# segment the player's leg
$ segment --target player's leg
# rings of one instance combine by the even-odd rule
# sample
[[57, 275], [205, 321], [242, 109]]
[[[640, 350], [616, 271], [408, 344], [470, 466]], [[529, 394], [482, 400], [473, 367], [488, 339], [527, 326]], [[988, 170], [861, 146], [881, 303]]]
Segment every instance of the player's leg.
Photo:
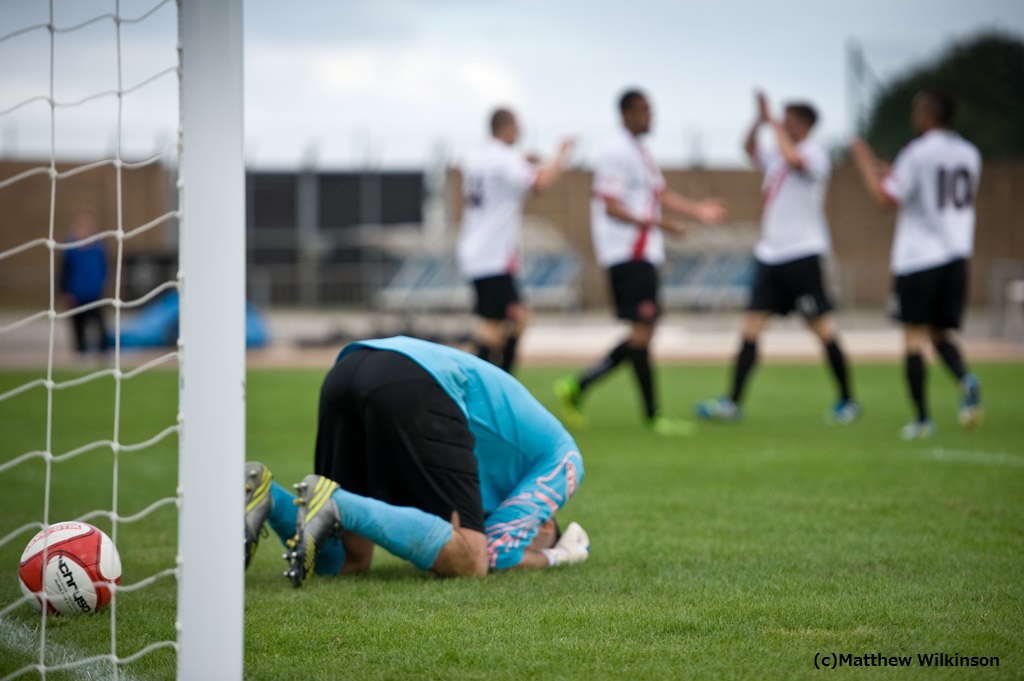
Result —
[[745, 388], [758, 359], [758, 342], [771, 316], [771, 311], [762, 310], [752, 310], [746, 312], [741, 319], [741, 346], [736, 356], [730, 394], [730, 400], [738, 406], [742, 403]]
[[633, 359], [635, 352], [648, 346], [653, 335], [653, 323], [657, 315], [657, 308], [654, 302], [654, 291], [646, 291], [651, 286], [645, 286], [641, 279], [645, 278], [643, 270], [649, 269], [653, 274], [653, 266], [643, 262], [629, 262], [609, 267], [610, 284], [617, 317], [630, 323], [630, 332], [628, 337], [616, 346], [602, 359], [588, 368], [578, 380], [581, 394], [606, 376], [624, 361]]
[[[341, 528], [380, 546], [422, 569], [433, 569], [442, 551], [455, 539], [445, 556], [458, 555], [459, 547], [476, 546], [467, 531], [483, 532], [483, 516], [472, 436], [461, 411], [423, 368], [401, 354], [383, 351], [365, 351], [369, 353], [353, 377], [353, 388], [365, 431], [365, 486], [357, 492], [349, 489], [343, 473], [339, 486], [319, 476], [306, 477], [304, 501], [299, 508], [299, 537], [291, 562], [291, 579], [298, 587], [309, 572], [309, 554], [323, 537]], [[438, 566], [438, 575], [480, 574], [480, 570], [462, 571], [464, 563], [453, 559]], [[450, 521], [452, 511], [458, 511], [461, 523], [458, 532]], [[486, 547], [476, 559], [486, 572]], [[354, 556], [350, 567], [355, 569], [359, 556]]]
[[[660, 311], [658, 300], [658, 279], [656, 267], [651, 263], [644, 261], [633, 261], [612, 268], [613, 288], [618, 317], [630, 322], [630, 331], [625, 343], [624, 352], [614, 350], [608, 359], [622, 355], [630, 362], [641, 394], [645, 422], [654, 427], [659, 417], [656, 397], [655, 381], [650, 354], [650, 348]], [[590, 384], [584, 380], [581, 386]]]
[[979, 381], [969, 369], [964, 358], [961, 346], [953, 332], [960, 327], [967, 294], [967, 260], [957, 260], [941, 268], [940, 292], [936, 297], [931, 330], [931, 341], [938, 355], [956, 380], [960, 394], [959, 419], [962, 426], [969, 429], [981, 424], [982, 416]]
[[624, 340], [615, 346], [603, 357], [589, 366], [578, 376], [571, 376], [558, 379], [553, 386], [554, 393], [559, 402], [562, 419], [570, 428], [582, 428], [586, 426], [586, 418], [581, 411], [583, 394], [619, 366], [628, 356], [628, 340]]
[[742, 417], [741, 403], [748, 381], [757, 362], [758, 354], [758, 340], [771, 316], [770, 312], [758, 310], [748, 310], [741, 318], [740, 328], [741, 342], [733, 362], [733, 370], [730, 391], [728, 395], [698, 403], [696, 407], [696, 415], [704, 420], [737, 421]]
[[927, 438], [934, 434], [934, 426], [929, 416], [926, 394], [927, 371], [924, 358], [924, 352], [929, 340], [929, 329], [926, 325], [914, 324], [904, 324], [903, 329], [905, 352], [905, 375], [908, 388], [915, 412], [915, 420], [901, 430], [901, 436], [905, 439]]
[[[484, 517], [473, 437], [462, 411], [429, 374], [412, 360], [395, 353], [380, 353], [376, 379], [370, 376], [367, 381], [379, 387], [366, 401], [368, 451], [379, 453], [370, 462], [370, 495], [404, 508], [400, 511], [390, 510], [396, 522], [366, 527], [349, 526], [352, 530], [383, 546], [393, 554], [442, 576], [481, 576], [487, 573], [487, 554], [484, 533]], [[372, 537], [366, 530], [378, 533]]]
[[818, 317], [807, 320], [808, 326], [821, 342], [826, 354], [827, 362], [836, 384], [838, 397], [828, 416], [831, 423], [844, 424], [851, 423], [859, 417], [861, 412], [860, 404], [853, 398], [847, 360], [844, 352], [840, 346], [836, 324], [832, 315], [827, 313]]
[[[356, 477], [365, 469], [359, 454], [365, 449], [361, 422], [350, 397], [350, 385], [353, 373], [365, 356], [361, 351], [344, 357], [328, 373], [321, 386], [314, 470], [329, 479], [338, 476]], [[294, 547], [299, 517], [298, 497], [272, 479], [271, 472], [258, 462], [249, 462], [246, 467], [246, 566], [255, 552], [264, 521], [285, 546]], [[339, 574], [346, 560], [345, 548], [336, 532], [320, 539], [311, 569], [320, 574]], [[309, 490], [300, 490], [308, 496]]]
[[347, 557], [341, 572], [345, 574], [362, 572], [368, 569], [373, 546], [378, 544], [391, 553], [412, 563], [417, 567], [445, 577], [468, 576], [483, 576], [488, 573], [486, 537], [483, 531], [462, 526], [457, 509], [453, 512], [448, 521], [415, 507], [392, 505], [378, 499], [353, 494], [338, 488], [331, 493], [329, 510], [340, 526], [346, 528], [343, 537]]
[[475, 312], [480, 319], [476, 337], [476, 356], [503, 367], [505, 355], [514, 358], [518, 335], [513, 336], [516, 330], [509, 315], [518, 311], [512, 308], [520, 301], [511, 275], [498, 275], [474, 280], [476, 295]]
[[623, 299], [626, 303], [627, 317], [631, 323], [630, 335], [627, 340], [627, 357], [632, 365], [637, 383], [641, 393], [646, 426], [655, 434], [670, 436], [690, 436], [694, 431], [692, 423], [666, 417], [660, 413], [657, 397], [656, 381], [650, 350], [660, 313], [658, 272], [654, 264], [644, 261], [629, 263], [628, 277], [625, 282]]
[[[656, 327], [655, 314], [651, 312], [645, 312], [646, 319], [640, 319], [632, 322], [629, 336], [627, 342], [627, 356], [633, 368], [636, 381], [641, 393], [645, 418], [649, 421], [657, 416], [658, 410], [655, 394], [654, 374], [651, 365], [649, 348], [652, 341]], [[654, 301], [650, 301], [652, 310]]]
[[345, 560], [340, 574], [357, 574], [365, 572], [370, 568], [372, 561], [374, 546], [373, 542], [350, 531], [342, 531], [342, 540], [345, 553]]
[[914, 420], [903, 427], [900, 434], [903, 439], [930, 438], [936, 430], [929, 416], [926, 394], [926, 381], [927, 375], [924, 353], [930, 341], [929, 324], [935, 287], [936, 269], [897, 276], [894, 284], [892, 317], [901, 323], [904, 340], [904, 367], [905, 379], [914, 411]]
[[245, 567], [247, 568], [255, 556], [261, 534], [273, 503], [270, 492], [272, 483], [271, 472], [260, 462], [246, 462], [245, 469], [245, 501], [246, 505], [244, 542], [245, 550]]
[[847, 360], [839, 342], [837, 329], [832, 315], [833, 305], [826, 291], [820, 256], [814, 255], [795, 260], [782, 266], [781, 271], [785, 279], [785, 286], [792, 298], [792, 307], [802, 315], [809, 328], [818, 338], [824, 348], [829, 368], [835, 380], [838, 396], [826, 418], [833, 423], [842, 424], [851, 423], [859, 417], [862, 407], [852, 398]]
[[453, 511], [450, 521], [453, 531], [450, 539], [440, 550], [430, 570], [436, 574], [447, 577], [470, 576], [486, 576], [488, 569], [487, 542], [484, 532], [462, 527], [458, 511]]
[[657, 315], [657, 310], [653, 292], [644, 295], [640, 282], [639, 270], [650, 263], [631, 262], [612, 266], [608, 271], [617, 318], [630, 322], [630, 332], [626, 339], [611, 349], [607, 355], [587, 368], [579, 377], [576, 385], [577, 401], [585, 391], [605, 377], [625, 360], [632, 361], [635, 354], [648, 346], [653, 335], [653, 322]]
[[771, 316], [771, 312], [767, 310], [750, 310], [744, 314], [741, 320], [741, 346], [736, 355], [729, 399], [737, 408], [741, 404], [746, 386], [758, 359], [758, 342]]
[[503, 339], [503, 331], [501, 327], [502, 316], [493, 314], [491, 302], [488, 295], [490, 292], [489, 283], [492, 278], [486, 277], [471, 281], [474, 287], [475, 297], [474, 313], [478, 318], [478, 324], [474, 339], [474, 352], [479, 358], [492, 362], [496, 361]]
[[481, 318], [478, 324], [475, 340], [475, 354], [480, 358], [495, 364], [499, 363], [506, 336], [505, 326], [502, 320]]
[[83, 327], [84, 345], [87, 352], [98, 350], [100, 340], [98, 336], [100, 326], [97, 322], [97, 316], [98, 308], [91, 308], [80, 313]]
[[742, 418], [741, 403], [745, 388], [758, 359], [758, 341], [772, 314], [778, 312], [785, 315], [792, 306], [792, 300], [783, 301], [783, 295], [778, 282], [777, 266], [767, 265], [758, 261], [747, 307], [740, 321], [740, 345], [734, 360], [730, 394], [698, 403], [695, 409], [697, 416], [705, 420], [738, 421]]
[[510, 276], [510, 282], [515, 299], [510, 301], [506, 308], [505, 337], [501, 358], [501, 368], [511, 374], [515, 365], [519, 341], [530, 322], [530, 313], [526, 305], [520, 299]]
[[[314, 464], [315, 476], [328, 481], [338, 477], [357, 482], [365, 477], [365, 444], [361, 418], [351, 394], [352, 377], [370, 351], [362, 350], [347, 355], [334, 365], [321, 385]], [[272, 480], [271, 472], [258, 462], [249, 462], [246, 467], [246, 523], [245, 528], [246, 566], [251, 560], [265, 522], [285, 545], [294, 550], [300, 531], [300, 503], [312, 501], [311, 495], [317, 490], [302, 487], [297, 496]], [[303, 568], [306, 572], [315, 570], [319, 574], [336, 574], [342, 571], [346, 558], [345, 549], [337, 531], [329, 531], [316, 538], [316, 548], [309, 552], [309, 564]]]
[[969, 430], [981, 424], [983, 414], [981, 404], [981, 389], [977, 376], [970, 371], [963, 357], [963, 353], [960, 345], [951, 329], [931, 329], [931, 341], [942, 361], [956, 380], [960, 395], [959, 404], [959, 420], [961, 425]]
[[[555, 395], [559, 400], [563, 419], [570, 427], [582, 427], [587, 423], [580, 409], [584, 393], [607, 376], [629, 357], [630, 337], [616, 345], [604, 356], [589, 366], [577, 377], [567, 377], [556, 381], [553, 387]], [[630, 320], [633, 315], [631, 303], [627, 289], [630, 262], [608, 268], [609, 281], [617, 318]]]
[[931, 342], [942, 362], [957, 381], [961, 382], [966, 378], [968, 371], [964, 360], [962, 351], [951, 329], [941, 328], [943, 329], [931, 328], [930, 333]]
[[629, 338], [616, 345], [602, 358], [585, 369], [578, 379], [577, 389], [580, 396], [588, 389], [605, 377], [628, 357], [628, 352], [630, 345]]
[[98, 350], [101, 355], [106, 355], [110, 348], [110, 338], [109, 338], [104, 309], [101, 307], [94, 309], [95, 317], [95, 322], [99, 336], [98, 341]]
[[[359, 489], [365, 484], [366, 470], [366, 444], [361, 410], [353, 390], [354, 377], [371, 354], [371, 350], [359, 350], [345, 356], [332, 367], [322, 383], [318, 408], [318, 421], [314, 460], [314, 474], [332, 482], [343, 480], [352, 488]], [[296, 544], [301, 543], [302, 525], [310, 523], [318, 508], [309, 505], [316, 500], [317, 487], [308, 484], [303, 488], [301, 483], [295, 487], [297, 492], [285, 505], [284, 488], [275, 487], [274, 511], [268, 520], [273, 530], [276, 521], [284, 528], [291, 524], [291, 535], [287, 537], [286, 544], [294, 551]], [[315, 545], [309, 553], [313, 572], [323, 575], [332, 575], [352, 571], [350, 563], [365, 560], [367, 568], [373, 552], [364, 557], [349, 556], [339, 531], [326, 531], [322, 537], [314, 537]], [[319, 490], [321, 502], [328, 497], [332, 488], [322, 485]], [[330, 516], [322, 516], [320, 526], [331, 525]]]
[[[260, 462], [251, 461], [246, 463], [245, 484], [246, 513], [245, 518], [245, 565], [247, 569], [256, 553], [260, 536], [264, 531], [264, 525], [269, 526], [284, 547], [289, 547], [288, 542], [294, 538], [298, 514], [295, 495], [272, 479], [272, 473]], [[319, 551], [314, 569], [317, 574], [331, 575], [340, 572], [345, 559], [344, 548], [332, 538]]]
[[72, 324], [74, 336], [75, 350], [80, 356], [88, 351], [87, 334], [87, 317], [85, 312], [80, 312], [70, 317]]

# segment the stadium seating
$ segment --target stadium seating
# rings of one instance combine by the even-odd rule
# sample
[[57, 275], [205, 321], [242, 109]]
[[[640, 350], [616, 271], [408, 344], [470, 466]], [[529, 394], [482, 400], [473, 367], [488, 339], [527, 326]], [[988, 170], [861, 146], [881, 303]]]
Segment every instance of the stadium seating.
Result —
[[673, 256], [666, 265], [662, 278], [662, 302], [665, 307], [677, 309], [706, 310], [742, 307], [746, 302], [755, 271], [753, 257], [748, 253], [727, 252], [723, 253], [685, 254]]
[[[460, 276], [454, 255], [449, 254], [422, 254], [407, 258], [394, 276], [377, 294], [378, 306], [389, 311], [466, 311], [472, 305], [472, 289]], [[579, 257], [572, 253], [529, 253], [525, 256], [520, 278], [523, 294], [532, 306], [539, 309], [568, 310], [578, 308], [580, 301], [578, 282], [581, 265]]]

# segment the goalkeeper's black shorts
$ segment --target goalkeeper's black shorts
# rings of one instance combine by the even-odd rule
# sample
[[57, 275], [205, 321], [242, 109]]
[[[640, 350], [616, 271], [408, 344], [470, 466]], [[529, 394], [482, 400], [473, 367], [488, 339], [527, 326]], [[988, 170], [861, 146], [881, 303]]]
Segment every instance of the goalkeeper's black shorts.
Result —
[[450, 521], [452, 511], [458, 511], [462, 527], [484, 532], [484, 519], [474, 441], [462, 411], [427, 371], [405, 355], [392, 351], [362, 348], [344, 356], [328, 373], [321, 388], [314, 471], [338, 483], [345, 490], [398, 506], [411, 506]]

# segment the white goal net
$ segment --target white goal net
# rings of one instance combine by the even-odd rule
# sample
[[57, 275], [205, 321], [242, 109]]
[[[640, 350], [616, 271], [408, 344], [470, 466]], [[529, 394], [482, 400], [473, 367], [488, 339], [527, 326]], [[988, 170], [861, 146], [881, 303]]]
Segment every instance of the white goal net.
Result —
[[[6, 0], [0, 25], [0, 326], [0, 555], [6, 568], [0, 589], [0, 681], [19, 678], [167, 678], [241, 679], [243, 596], [242, 543], [244, 432], [244, 164], [242, 148], [242, 0]], [[124, 573], [106, 611], [91, 617], [54, 618], [34, 610], [18, 585], [17, 561], [30, 537], [51, 525], [67, 520], [87, 521], [105, 530], [119, 550]], [[69, 267], [69, 255], [88, 253], [89, 267]], [[87, 295], [89, 278], [102, 282], [98, 295]]]

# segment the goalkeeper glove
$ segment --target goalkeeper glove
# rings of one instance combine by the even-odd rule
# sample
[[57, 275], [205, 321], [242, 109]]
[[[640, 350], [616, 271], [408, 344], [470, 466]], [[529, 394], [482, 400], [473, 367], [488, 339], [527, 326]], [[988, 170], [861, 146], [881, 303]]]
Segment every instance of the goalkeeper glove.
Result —
[[559, 540], [553, 548], [541, 550], [547, 558], [550, 566], [582, 562], [588, 559], [590, 545], [589, 538], [585, 530], [577, 522], [572, 522], [566, 529]]

